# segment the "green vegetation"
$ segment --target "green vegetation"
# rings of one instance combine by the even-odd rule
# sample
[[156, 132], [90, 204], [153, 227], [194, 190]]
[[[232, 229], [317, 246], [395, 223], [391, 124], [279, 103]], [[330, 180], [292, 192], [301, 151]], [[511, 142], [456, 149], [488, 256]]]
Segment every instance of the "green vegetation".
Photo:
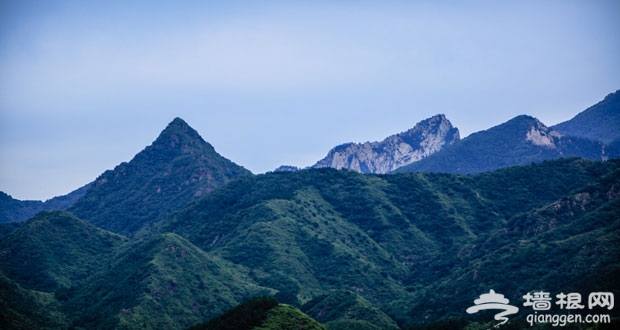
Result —
[[268, 317], [268, 312], [278, 305], [278, 301], [271, 297], [255, 297], [231, 309], [219, 316], [206, 323], [193, 326], [188, 329], [190, 330], [249, 330], [261, 325]]
[[[15, 323], [33, 319], [31, 328], [43, 323], [51, 328], [102, 329], [183, 329], [210, 321], [253, 296], [272, 296], [283, 303], [267, 310], [255, 328], [318, 328], [298, 307], [329, 329], [461, 328], [471, 330], [491, 326], [490, 320], [477, 315], [470, 317], [463, 312], [482, 294], [493, 288], [517, 305], [523, 294], [535, 290], [582, 293], [611, 291], [619, 297], [620, 255], [620, 160], [596, 162], [572, 158], [515, 167], [474, 175], [428, 174], [364, 175], [345, 170], [321, 169], [240, 177], [189, 204], [168, 218], [148, 226], [129, 238], [101, 230], [63, 211], [43, 212], [0, 241], [0, 271], [4, 276], [0, 306], [13, 306], [1, 316]], [[511, 318], [510, 327], [522, 324], [525, 312]], [[618, 318], [616, 309], [609, 312]]]
[[398, 329], [398, 325], [388, 316], [375, 306], [359, 295], [354, 292], [341, 290], [336, 290], [325, 295], [317, 297], [303, 306], [303, 310], [309, 315], [326, 326], [329, 330], [340, 329], [362, 330], [365, 329]]
[[23, 223], [15, 222], [12, 222], [8, 223], [0, 223], [0, 240], [4, 238], [13, 232], [20, 228]]
[[248, 278], [243, 268], [229, 263], [216, 257], [210, 256], [175, 234], [163, 234], [135, 243], [128, 247], [126, 252], [104, 270], [85, 281], [74, 286], [66, 296], [63, 308], [73, 321], [72, 325], [89, 329], [95, 328], [148, 329], [180, 329], [214, 317], [249, 297], [259, 294], [270, 294], [271, 290], [257, 286]]
[[[620, 160], [600, 163], [577, 159], [562, 159], [471, 176], [460, 176], [445, 174], [412, 174], [377, 176], [361, 175], [354, 172], [324, 169], [286, 173], [274, 173], [241, 179], [227, 185], [149, 230], [156, 232], [174, 231], [210, 253], [252, 269], [251, 276], [259, 284], [275, 289], [290, 302], [303, 304], [331, 290], [343, 289], [356, 292], [388, 315], [401, 326], [422, 320], [427, 315], [434, 319], [462, 312], [490, 281], [471, 281], [479, 263], [505, 261], [507, 268], [489, 275], [499, 283], [497, 290], [511, 286], [514, 293], [536, 283], [525, 272], [507, 282], [502, 280], [506, 272], [513, 274], [511, 268], [528, 261], [532, 251], [524, 248], [529, 237], [522, 238], [517, 244], [508, 237], [494, 245], [488, 244], [521, 214], [534, 211], [570, 195], [576, 189], [592, 184], [620, 166]], [[431, 287], [442, 292], [441, 298], [459, 291], [452, 304], [439, 309]], [[523, 259], [517, 258], [513, 261], [507, 256], [518, 249], [523, 253]], [[558, 232], [557, 240], [566, 240], [572, 233]], [[552, 263], [534, 261], [542, 269], [553, 267]], [[559, 272], [544, 279], [552, 282], [558, 280]], [[617, 213], [616, 204], [609, 204], [610, 214]], [[575, 273], [568, 276], [572, 282], [581, 279]], [[497, 260], [486, 257], [493, 252], [497, 253]], [[606, 254], [606, 260], [614, 259], [614, 254]], [[562, 255], [562, 248], [553, 252]], [[445, 283], [455, 283], [444, 289]]]
[[129, 163], [122, 163], [113, 170], [107, 171], [97, 178], [85, 195], [68, 210], [81, 218], [104, 229], [123, 234], [132, 234], [147, 224], [167, 217], [190, 202], [206, 194], [234, 178], [252, 173], [221, 156], [190, 127], [181, 118], [175, 118], [153, 143], [135, 156]]
[[71, 286], [74, 282], [84, 279], [100, 270], [104, 267], [104, 261], [113, 258], [122, 244], [127, 241], [127, 238], [97, 228], [83, 221], [64, 211], [44, 211], [22, 225], [19, 229], [0, 241], [0, 271], [26, 288], [42, 291], [50, 292]]
[[66, 323], [65, 316], [59, 311], [59, 307], [52, 294], [32, 291], [24, 289], [0, 272], [0, 323], [3, 329], [19, 330], [34, 329], [55, 329], [66, 328]]
[[269, 297], [254, 297], [206, 323], [201, 324], [190, 327], [189, 330], [275, 330], [279, 329], [284, 330], [292, 329], [307, 330], [324, 330], [325, 328], [317, 322], [306, 315], [298, 309], [292, 306], [284, 304], [279, 304], [276, 299]]
[[325, 327], [316, 321], [307, 316], [296, 307], [284, 304], [279, 304], [279, 305], [271, 309], [267, 312], [267, 317], [260, 325], [253, 328], [253, 330], [287, 330], [291, 329], [306, 330], [325, 330]]

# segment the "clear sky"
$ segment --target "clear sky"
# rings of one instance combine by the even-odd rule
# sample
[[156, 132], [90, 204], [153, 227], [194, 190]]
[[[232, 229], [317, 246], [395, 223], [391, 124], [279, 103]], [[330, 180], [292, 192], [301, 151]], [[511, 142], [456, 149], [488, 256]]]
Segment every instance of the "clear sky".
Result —
[[374, 141], [405, 130], [431, 115], [442, 113], [460, 130], [462, 136], [497, 125], [519, 114], [531, 114], [550, 126], [568, 119], [620, 88], [620, 1], [194, 1], [56, 1], [0, 0], [0, 190], [20, 199], [46, 199], [69, 192], [95, 179], [99, 174], [132, 157], [150, 143], [174, 117], [182, 117], [224, 156], [259, 174], [285, 164], [307, 167], [323, 157], [329, 149], [341, 143]]

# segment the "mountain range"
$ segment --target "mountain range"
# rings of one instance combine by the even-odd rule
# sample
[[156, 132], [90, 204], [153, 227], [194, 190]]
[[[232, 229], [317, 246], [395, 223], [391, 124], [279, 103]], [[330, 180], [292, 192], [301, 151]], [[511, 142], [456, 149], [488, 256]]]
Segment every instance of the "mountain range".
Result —
[[[531, 289], [620, 292], [617, 285], [619, 248], [620, 161], [594, 162], [574, 158], [504, 169], [471, 176], [447, 174], [425, 174], [363, 175], [349, 170], [321, 169], [240, 177], [157, 223], [151, 224], [130, 238], [105, 231], [62, 211], [42, 212], [0, 242], [0, 267], [8, 286], [42, 309], [28, 312], [56, 317], [56, 323], [78, 328], [182, 328], [209, 320], [253, 296], [273, 295], [280, 302], [295, 306], [332, 329], [354, 327], [374, 329], [403, 327], [449, 317], [465, 317], [463, 312], [477, 295], [493, 287], [515, 301]], [[13, 306], [14, 315], [1, 315], [8, 322], [27, 317], [23, 308]], [[568, 272], [560, 265], [572, 265]], [[440, 300], [450, 295], [450, 303]]]
[[[382, 142], [348, 143], [335, 147], [322, 159], [309, 168], [327, 167], [352, 169], [358, 172], [379, 174], [395, 172], [444, 172], [461, 174], [478, 173], [508, 166], [525, 164], [564, 157], [579, 157], [595, 160], [602, 160], [620, 157], [620, 90], [608, 95], [601, 101], [565, 122], [548, 127], [534, 117], [522, 115], [487, 130], [475, 133], [461, 140], [458, 129], [443, 115], [437, 115], [420, 122], [407, 131], [387, 137]], [[176, 118], [154, 143], [133, 160], [103, 174], [99, 183], [108, 180], [107, 175], [122, 176], [122, 171], [141, 169], [138, 176], [125, 178], [125, 180], [166, 180], [170, 173], [156, 179], [150, 177], [150, 173], [157, 173], [158, 169], [142, 171], [150, 166], [143, 161], [158, 153], [156, 149], [171, 141], [165, 141], [166, 137], [179, 138], [179, 146], [196, 138], [196, 145], [181, 147], [184, 151], [167, 157], [191, 158], [200, 153], [202, 161], [185, 165], [185, 173], [173, 173], [180, 176], [197, 175], [200, 183], [196, 184], [196, 177], [189, 179], [194, 185], [190, 190], [195, 196], [179, 196], [177, 206], [199, 197], [242, 172], [246, 174], [250, 172], [222, 157], [190, 127], [181, 118]], [[65, 196], [56, 197], [46, 202], [17, 200], [0, 191], [0, 233], [11, 230], [12, 226], [3, 226], [2, 223], [25, 221], [40, 211], [57, 209], [67, 210], [90, 189], [91, 183]], [[145, 211], [148, 215], [133, 215], [134, 223], [128, 228], [118, 228], [113, 230], [133, 233], [143, 225], [170, 214], [164, 210], [154, 210]], [[222, 178], [204, 180], [207, 163], [218, 163], [214, 172], [230, 172]], [[113, 185], [107, 184], [105, 188], [98, 188], [91, 199], [98, 199], [102, 189], [114, 190]], [[294, 166], [281, 166], [275, 171], [296, 171], [301, 169]], [[87, 204], [81, 212], [87, 212], [90, 208]], [[201, 169], [203, 173], [193, 172], [195, 168]], [[152, 188], [161, 189], [155, 182]], [[89, 218], [88, 214], [80, 214], [85, 218]], [[134, 189], [142, 190], [139, 184]], [[105, 205], [106, 213], [111, 210]], [[92, 221], [98, 222], [96, 215]], [[169, 178], [172, 183], [176, 178]], [[140, 205], [136, 200], [131, 202]], [[211, 162], [211, 158], [219, 160]]]
[[[17, 226], [3, 224], [0, 244], [0, 324], [10, 329], [236, 329], [242, 313], [261, 316], [245, 325], [250, 329], [288, 328], [294, 324], [310, 329], [411, 329], [440, 327], [443, 322], [454, 322], [449, 328], [490, 328], [482, 315], [469, 316], [464, 312], [479, 295], [492, 289], [519, 303], [525, 293], [536, 290], [556, 292], [611, 292], [618, 296], [620, 271], [620, 160], [614, 158], [612, 132], [604, 140], [589, 136], [570, 136], [525, 115], [493, 128], [459, 139], [458, 132], [442, 114], [418, 123], [413, 129], [378, 142], [349, 145], [329, 151], [335, 161], [348, 152], [350, 161], [333, 166], [255, 175], [220, 155], [180, 118], [175, 118], [153, 143], [130, 160], [101, 175], [59, 210], [41, 212]], [[617, 92], [591, 108], [586, 118], [574, 117], [579, 126], [618, 108]], [[13, 219], [29, 207], [23, 201], [3, 197], [14, 209], [3, 209]], [[359, 173], [365, 169], [384, 172], [423, 154], [422, 158], [388, 174]], [[518, 328], [526, 316], [521, 312], [514, 321]], [[609, 312], [617, 323], [617, 309]]]
[[514, 118], [505, 123], [471, 135], [422, 160], [399, 168], [396, 172], [443, 172], [463, 174], [478, 173], [508, 166], [525, 164], [564, 157], [579, 157], [595, 160], [603, 160], [620, 157], [620, 91], [615, 91], [600, 102], [584, 111], [568, 121], [548, 127], [534, 117], [522, 115]]
[[[509, 166], [526, 164], [545, 160], [576, 156], [593, 160], [605, 160], [610, 157], [602, 142], [579, 137], [567, 136], [547, 127], [536, 118], [524, 115], [512, 119], [507, 122], [484, 131], [474, 133], [455, 144], [417, 162], [401, 167], [395, 171], [400, 172], [442, 172], [464, 174], [479, 173]], [[611, 154], [612, 158], [619, 156]]]
[[44, 202], [42, 201], [24, 201], [18, 200], [5, 193], [0, 191], [0, 224], [11, 222], [20, 222], [31, 218], [39, 212], [46, 210], [65, 210], [71, 206], [86, 193], [91, 184], [90, 183], [66, 195], [55, 197]]

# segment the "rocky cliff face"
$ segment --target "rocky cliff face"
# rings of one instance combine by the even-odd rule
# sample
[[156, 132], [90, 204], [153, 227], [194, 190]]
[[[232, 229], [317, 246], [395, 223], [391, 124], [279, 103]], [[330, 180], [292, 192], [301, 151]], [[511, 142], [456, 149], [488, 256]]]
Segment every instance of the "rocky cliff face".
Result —
[[469, 174], [489, 171], [509, 166], [521, 165], [540, 162], [553, 159], [568, 157], [579, 157], [598, 161], [605, 160], [609, 154], [602, 142], [594, 141], [578, 137], [564, 135], [546, 126], [536, 118], [525, 115], [520, 115], [504, 123], [486, 130], [474, 133], [452, 145], [424, 159], [398, 169], [397, 172], [443, 172], [461, 174]]
[[338, 146], [329, 151], [326, 157], [316, 163], [313, 168], [329, 167], [338, 169], [345, 168], [354, 170], [361, 173], [370, 173], [381, 174], [390, 172], [402, 166], [407, 165], [422, 159], [440, 150], [444, 147], [460, 140], [458, 129], [452, 126], [449, 120], [443, 114], [434, 116], [418, 123], [411, 129], [405, 132], [391, 136], [380, 142], [349, 143]]
[[526, 140], [534, 145], [551, 149], [557, 148], [556, 144], [558, 143], [563, 136], [562, 134], [552, 129], [547, 127], [541, 122], [537, 119], [534, 118], [534, 121], [528, 132], [526, 134]]

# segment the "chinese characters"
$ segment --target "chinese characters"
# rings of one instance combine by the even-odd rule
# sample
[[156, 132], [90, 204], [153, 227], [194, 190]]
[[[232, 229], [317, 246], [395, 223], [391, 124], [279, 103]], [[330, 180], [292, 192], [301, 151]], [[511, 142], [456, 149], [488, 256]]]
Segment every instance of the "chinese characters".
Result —
[[[539, 311], [546, 310], [550, 310], [552, 306], [552, 300], [549, 292], [538, 291], [540, 292], [528, 293], [522, 297], [526, 300], [523, 304], [523, 306], [532, 306], [533, 310]], [[554, 304], [559, 305], [560, 309], [573, 310], [580, 309], [584, 309], [586, 306], [581, 304], [582, 298], [580, 293], [570, 293], [566, 294], [562, 293], [556, 295], [557, 300]], [[610, 292], [592, 292], [588, 298], [588, 309], [592, 309], [595, 307], [607, 307], [610, 311], [614, 306], [614, 295]]]

